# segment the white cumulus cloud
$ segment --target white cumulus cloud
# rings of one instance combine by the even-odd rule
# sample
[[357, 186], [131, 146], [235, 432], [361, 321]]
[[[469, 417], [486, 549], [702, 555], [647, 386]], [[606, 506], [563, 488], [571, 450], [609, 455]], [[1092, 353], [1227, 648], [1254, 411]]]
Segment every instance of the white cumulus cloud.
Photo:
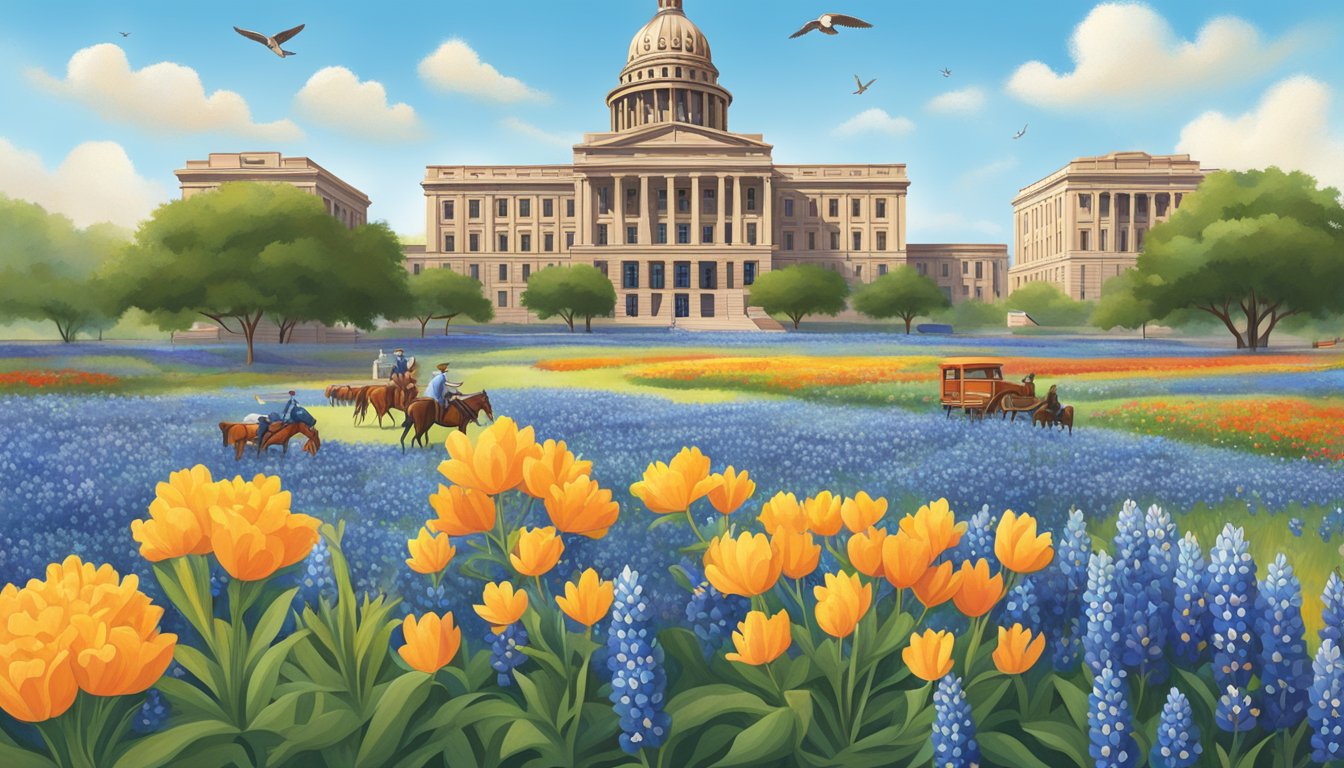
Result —
[[29, 70], [28, 75], [33, 82], [50, 91], [83, 104], [108, 119], [130, 123], [161, 132], [222, 133], [276, 141], [302, 138], [302, 131], [288, 118], [266, 123], [254, 122], [247, 101], [239, 94], [226, 89], [207, 93], [199, 75], [193, 68], [170, 62], [161, 62], [136, 70], [132, 68], [124, 51], [115, 44], [99, 44], [78, 51], [69, 59], [64, 79], [55, 77], [39, 69]]
[[902, 116], [893, 116], [880, 108], [872, 108], [860, 113], [836, 127], [833, 132], [836, 136], [849, 137], [871, 134], [899, 137], [914, 132], [915, 124], [910, 120]]
[[482, 100], [506, 103], [548, 100], [546, 95], [531, 88], [517, 78], [505, 75], [488, 63], [481, 60], [477, 52], [461, 39], [452, 39], [443, 43], [433, 52], [420, 61], [417, 71], [423, 80], [442, 90], [465, 94]]
[[927, 109], [933, 112], [968, 115], [980, 112], [984, 105], [986, 100], [985, 92], [980, 88], [972, 86], [964, 89], [946, 92], [935, 97], [927, 103]]
[[159, 204], [168, 200], [168, 193], [164, 186], [140, 176], [121, 145], [109, 141], [88, 141], [75, 146], [57, 167], [49, 170], [37, 154], [21, 149], [0, 137], [0, 194], [36, 203], [53, 212], [63, 214], [82, 227], [101, 222], [108, 222], [132, 229]]
[[385, 87], [376, 80], [361, 81], [350, 69], [338, 66], [328, 66], [314, 73], [295, 97], [297, 108], [310, 120], [339, 132], [368, 139], [394, 141], [416, 139], [422, 134], [422, 126], [414, 109], [406, 103], [389, 104]]
[[1135, 104], [1168, 98], [1173, 94], [1198, 88], [1236, 82], [1247, 75], [1265, 70], [1289, 52], [1294, 42], [1287, 38], [1267, 44], [1254, 26], [1234, 16], [1217, 17], [1206, 23], [1194, 40], [1180, 39], [1165, 18], [1145, 4], [1112, 2], [1097, 5], [1075, 29], [1069, 44], [1074, 71], [1058, 73], [1042, 61], [1030, 61], [1020, 66], [1006, 83], [1008, 92], [1022, 101], [1039, 106], [1060, 108], [1121, 102]]
[[581, 137], [551, 132], [515, 117], [509, 117], [501, 121], [501, 125], [511, 131], [539, 143], [570, 149], [579, 141]]
[[1241, 115], [1230, 116], [1214, 111], [1200, 115], [1182, 129], [1176, 151], [1189, 154], [1203, 166], [1231, 170], [1255, 169], [1275, 165], [1285, 170], [1299, 170], [1312, 174], [1322, 184], [1344, 189], [1344, 130], [1328, 125], [1332, 92], [1327, 85], [1311, 77], [1300, 75], [1283, 80], [1269, 88], [1254, 109]]

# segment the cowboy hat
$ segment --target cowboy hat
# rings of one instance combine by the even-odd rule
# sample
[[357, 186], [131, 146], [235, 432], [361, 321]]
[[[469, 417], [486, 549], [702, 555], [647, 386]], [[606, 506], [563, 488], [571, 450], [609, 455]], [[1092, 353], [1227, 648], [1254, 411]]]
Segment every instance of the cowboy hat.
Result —
[[405, 349], [400, 348], [396, 348], [398, 349], [394, 349], [394, 354], [404, 354]]
[[296, 393], [296, 391], [294, 390], [289, 390], [288, 393], [290, 396], [294, 396]]
[[445, 362], [446, 363], [441, 363], [436, 366], [437, 370], [442, 371], [446, 371], [449, 367], [450, 364]]

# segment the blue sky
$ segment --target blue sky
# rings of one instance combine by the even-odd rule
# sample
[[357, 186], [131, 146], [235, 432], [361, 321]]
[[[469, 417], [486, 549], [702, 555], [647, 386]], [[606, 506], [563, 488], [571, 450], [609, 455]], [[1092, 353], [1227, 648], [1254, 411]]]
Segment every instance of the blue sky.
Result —
[[[443, 0], [439, 2], [7, 3], [0, 29], [0, 191], [66, 212], [82, 224], [105, 217], [128, 225], [177, 191], [172, 170], [211, 151], [275, 149], [311, 157], [367, 192], [375, 202], [371, 214], [407, 234], [423, 234], [424, 209], [418, 184], [428, 163], [568, 163], [568, 143], [608, 125], [604, 97], [615, 82], [632, 35], [654, 14], [655, 0], [490, 3]], [[830, 10], [866, 17], [876, 28], [790, 40], [787, 35], [826, 8], [813, 0], [686, 0], [686, 12], [708, 36], [723, 83], [734, 95], [729, 128], [764, 135], [779, 162], [900, 162], [909, 165], [910, 241], [1010, 242], [1011, 200], [1017, 190], [1077, 156], [1119, 150], [1192, 151], [1210, 167], [1249, 167], [1274, 163], [1305, 168], [1337, 186], [1344, 183], [1344, 59], [1337, 55], [1344, 30], [1344, 4], [1333, 2], [1153, 2], [1138, 7], [1043, 1], [938, 3], [885, 0], [828, 0]], [[234, 25], [271, 33], [300, 23], [308, 27], [285, 46], [299, 55], [284, 60], [233, 32]], [[454, 38], [457, 56], [427, 78], [420, 62]], [[498, 71], [495, 76], [461, 64], [464, 49]], [[878, 81], [864, 96], [852, 96], [854, 73]], [[206, 117], [203, 96], [227, 90], [209, 106], [229, 119]], [[81, 189], [79, 179], [96, 178], [103, 188]], [[123, 78], [114, 71], [123, 52], [128, 67]], [[77, 51], [83, 68], [66, 78]], [[1023, 140], [1010, 138], [1024, 124], [1031, 125]], [[192, 92], [192, 72], [205, 91]]]

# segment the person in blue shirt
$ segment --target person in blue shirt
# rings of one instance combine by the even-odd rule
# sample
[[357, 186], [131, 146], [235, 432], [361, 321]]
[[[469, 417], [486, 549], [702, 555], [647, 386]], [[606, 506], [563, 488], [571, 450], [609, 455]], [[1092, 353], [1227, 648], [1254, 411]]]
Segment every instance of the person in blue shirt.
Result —
[[436, 367], [438, 371], [431, 380], [425, 395], [433, 399], [445, 410], [452, 405], [461, 410], [465, 418], [470, 419], [471, 415], [466, 407], [456, 399], [460, 394], [461, 382], [452, 382], [447, 379], [447, 373], [450, 363], [440, 363]]
[[394, 351], [394, 359], [390, 377], [395, 381], [398, 376], [403, 376], [409, 373], [409, 362], [405, 356], [404, 349], [399, 348]]
[[287, 424], [293, 423], [297, 420], [295, 410], [298, 406], [294, 390], [288, 391], [289, 398], [281, 413], [281, 421]]

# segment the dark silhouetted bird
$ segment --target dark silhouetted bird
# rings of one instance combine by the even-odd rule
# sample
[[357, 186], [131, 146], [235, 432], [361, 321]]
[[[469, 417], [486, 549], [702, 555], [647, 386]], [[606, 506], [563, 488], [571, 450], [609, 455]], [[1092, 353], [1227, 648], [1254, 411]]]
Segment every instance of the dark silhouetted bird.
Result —
[[827, 13], [817, 19], [809, 22], [796, 32], [790, 36], [790, 39], [797, 38], [815, 30], [828, 35], [835, 35], [839, 34], [835, 27], [864, 28], [871, 28], [873, 25], [856, 17], [840, 14]]
[[264, 45], [282, 58], [289, 56], [296, 55], [294, 52], [283, 50], [281, 46], [304, 29], [304, 23], [300, 25], [268, 37], [259, 33], [235, 27], [235, 31], [241, 35]]
[[1026, 134], [1028, 125], [1024, 124], [1023, 128], [1014, 134], [1012, 137], [1015, 140], [1022, 138]]
[[939, 70], [943, 77], [949, 77], [952, 75], [952, 71], [947, 68], [943, 68]]
[[860, 95], [864, 93], [876, 82], [875, 78], [864, 84], [857, 74], [854, 76], [858, 89], [852, 94], [856, 95]]
[[119, 32], [119, 33], [123, 38], [128, 37], [129, 37], [131, 33], [129, 32]]

